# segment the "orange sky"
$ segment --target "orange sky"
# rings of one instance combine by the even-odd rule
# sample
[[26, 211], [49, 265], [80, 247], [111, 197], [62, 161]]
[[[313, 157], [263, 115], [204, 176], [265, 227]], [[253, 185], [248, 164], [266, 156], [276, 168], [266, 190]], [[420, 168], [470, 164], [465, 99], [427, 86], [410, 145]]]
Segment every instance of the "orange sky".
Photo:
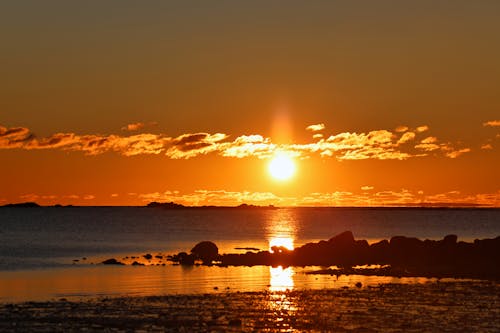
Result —
[[[500, 5], [497, 1], [379, 1], [307, 1], [271, 2], [267, 1], [171, 2], [140, 3], [129, 1], [77, 4], [64, 1], [45, 2], [29, 1], [0, 4], [0, 37], [3, 42], [0, 63], [0, 203], [34, 201], [43, 204], [112, 205], [142, 205], [150, 201], [172, 201], [196, 205], [206, 204], [345, 205], [401, 205], [427, 203], [500, 205], [499, 147], [500, 131], [500, 46], [498, 42]], [[277, 150], [293, 155], [297, 170], [292, 178], [282, 182], [270, 177], [267, 167]]]

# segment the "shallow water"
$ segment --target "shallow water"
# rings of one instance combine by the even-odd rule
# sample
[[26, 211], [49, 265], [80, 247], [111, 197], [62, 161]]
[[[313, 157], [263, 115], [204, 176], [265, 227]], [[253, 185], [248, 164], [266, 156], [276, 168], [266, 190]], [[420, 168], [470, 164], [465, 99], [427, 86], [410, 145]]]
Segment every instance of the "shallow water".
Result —
[[230, 292], [265, 291], [278, 292], [287, 290], [356, 288], [356, 284], [360, 282], [364, 286], [376, 286], [383, 283], [422, 283], [436, 280], [425, 278], [404, 278], [352, 275], [348, 276], [314, 275], [305, 273], [319, 267], [300, 268], [290, 267], [286, 268], [261, 266], [247, 267], [231, 267], [227, 268], [200, 266], [185, 267], [169, 265], [165, 266], [98, 266], [29, 270], [0, 272], [0, 302], [39, 301], [63, 298], [75, 300], [107, 296], [141, 296], [183, 294], [196, 294]]

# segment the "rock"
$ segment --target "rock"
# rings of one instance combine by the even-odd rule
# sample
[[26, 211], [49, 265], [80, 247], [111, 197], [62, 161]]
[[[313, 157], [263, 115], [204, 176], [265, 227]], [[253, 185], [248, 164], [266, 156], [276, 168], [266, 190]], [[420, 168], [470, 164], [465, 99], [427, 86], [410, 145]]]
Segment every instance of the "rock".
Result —
[[144, 266], [144, 264], [136, 261], [135, 261], [130, 265], [135, 266]]
[[444, 237], [443, 242], [444, 245], [455, 245], [457, 242], [458, 237], [456, 236], [458, 235], [448, 235]]
[[177, 258], [176, 258], [180, 265], [193, 265], [194, 263], [194, 258], [193, 256], [188, 254], [185, 252], [180, 252], [177, 256]]
[[115, 258], [110, 258], [112, 259], [108, 259], [102, 262], [102, 264], [107, 265], [125, 265], [125, 264], [121, 262], [116, 260]]
[[152, 255], [148, 253], [148, 254], [143, 255], [144, 258], [148, 260], [151, 260], [152, 259]]
[[337, 245], [350, 245], [354, 243], [355, 241], [353, 234], [351, 231], [345, 231], [331, 238], [328, 242], [333, 243]]
[[195, 246], [191, 251], [192, 255], [196, 258], [194, 259], [200, 259], [205, 264], [210, 264], [215, 260], [219, 259], [218, 248], [215, 243], [214, 243], [210, 241], [203, 241], [199, 243], [195, 245]]

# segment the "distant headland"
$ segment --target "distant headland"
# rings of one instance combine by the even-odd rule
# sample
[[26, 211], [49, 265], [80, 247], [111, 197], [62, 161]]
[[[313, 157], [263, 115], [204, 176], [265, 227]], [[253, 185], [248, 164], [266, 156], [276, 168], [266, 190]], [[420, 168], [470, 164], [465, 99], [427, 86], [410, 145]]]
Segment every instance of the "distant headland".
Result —
[[23, 202], [21, 203], [12, 203], [6, 204], [0, 207], [4, 207], [23, 208], [31, 208], [50, 207], [76, 207], [72, 205], [65, 205], [57, 204], [50, 206], [43, 206], [35, 202]]
[[237, 206], [215, 206], [211, 205], [197, 206], [187, 206], [179, 204], [172, 202], [162, 203], [156, 202], [152, 202], [146, 205], [150, 208], [174, 209], [190, 209], [194, 208], [213, 209], [278, 209], [273, 205], [263, 206], [248, 204], [244, 203]]
[[10, 203], [2, 206], [5, 207], [15, 207], [26, 208], [41, 207], [40, 205], [35, 202], [25, 202], [21, 203]]

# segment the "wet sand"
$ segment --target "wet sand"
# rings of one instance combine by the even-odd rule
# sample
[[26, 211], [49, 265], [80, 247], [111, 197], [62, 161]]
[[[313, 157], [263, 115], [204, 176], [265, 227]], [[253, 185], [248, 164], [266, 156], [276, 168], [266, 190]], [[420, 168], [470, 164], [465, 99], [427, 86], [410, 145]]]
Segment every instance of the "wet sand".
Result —
[[342, 289], [298, 290], [279, 292], [217, 292], [209, 294], [89, 299], [74, 302], [65, 300], [8, 304], [0, 304], [0, 332], [66, 332], [70, 331], [147, 332], [250, 332], [258, 331], [273, 332], [331, 331], [336, 332], [415, 332], [428, 331], [451, 332], [500, 332], [500, 284], [496, 282], [476, 281], [438, 282], [422, 284], [385, 284], [380, 286]]

